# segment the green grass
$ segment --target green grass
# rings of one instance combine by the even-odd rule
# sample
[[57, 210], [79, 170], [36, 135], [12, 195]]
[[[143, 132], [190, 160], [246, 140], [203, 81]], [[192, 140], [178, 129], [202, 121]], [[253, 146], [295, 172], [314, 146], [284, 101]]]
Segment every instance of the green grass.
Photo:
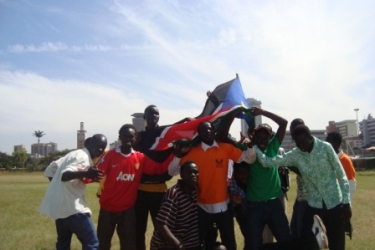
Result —
[[[42, 173], [16, 173], [0, 172], [0, 249], [54, 249], [56, 238], [56, 234], [54, 221], [39, 213], [38, 209], [48, 184], [48, 180], [42, 176]], [[357, 172], [357, 188], [352, 202], [353, 208], [353, 215], [352, 222], [354, 227], [353, 240], [347, 239], [347, 245], [346, 249], [359, 250], [374, 249], [375, 243], [375, 171]], [[97, 222], [99, 207], [98, 201], [95, 195], [98, 184], [94, 183], [87, 186], [86, 200], [93, 212], [93, 219], [95, 226]], [[291, 189], [288, 193], [289, 199], [287, 213], [290, 218], [295, 197], [295, 176], [291, 175]], [[237, 240], [238, 249], [242, 249], [243, 243], [242, 236], [237, 226], [235, 229]], [[80, 242], [73, 236], [72, 249], [81, 249]], [[153, 227], [150, 221], [147, 234], [147, 244], [149, 243], [152, 233]], [[119, 242], [116, 235], [112, 239], [113, 245], [112, 249], [119, 249]], [[176, 177], [169, 182], [169, 186], [173, 185], [176, 181]]]

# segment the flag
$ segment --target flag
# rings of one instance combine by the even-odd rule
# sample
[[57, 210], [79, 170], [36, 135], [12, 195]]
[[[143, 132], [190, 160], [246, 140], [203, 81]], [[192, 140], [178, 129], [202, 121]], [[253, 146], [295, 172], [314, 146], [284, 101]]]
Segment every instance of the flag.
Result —
[[211, 94], [207, 100], [202, 112], [197, 118], [213, 114], [221, 110], [225, 110], [232, 107], [237, 106], [242, 106], [248, 109], [248, 103], [245, 97], [239, 77], [237, 77], [225, 83], [218, 85]]
[[226, 109], [222, 109], [216, 113], [205, 116], [194, 120], [179, 124], [168, 126], [163, 129], [160, 134], [161, 135], [156, 138], [155, 142], [150, 149], [153, 150], [164, 150], [169, 148], [173, 146], [173, 142], [181, 140], [186, 140], [190, 143], [194, 143], [197, 139], [197, 133], [199, 124], [203, 122], [210, 122], [214, 127], [216, 131], [220, 131], [220, 129], [227, 125], [231, 123], [235, 116], [242, 112], [250, 113], [250, 111], [242, 106], [236, 105]]

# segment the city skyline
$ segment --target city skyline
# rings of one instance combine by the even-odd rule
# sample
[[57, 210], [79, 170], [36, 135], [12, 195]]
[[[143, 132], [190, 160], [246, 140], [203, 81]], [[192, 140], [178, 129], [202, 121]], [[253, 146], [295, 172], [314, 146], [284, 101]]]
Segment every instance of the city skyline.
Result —
[[[47, 134], [41, 140], [58, 142], [60, 149], [75, 148], [77, 124], [85, 122], [88, 137], [99, 132], [105, 134], [110, 142], [116, 140], [119, 128], [125, 123], [131, 123], [131, 114], [142, 112], [147, 105], [154, 104], [160, 108], [160, 125], [171, 124], [186, 117], [195, 117], [202, 111], [206, 98], [206, 92], [234, 78], [238, 72], [246, 97], [261, 100], [263, 108], [279, 115], [290, 121], [297, 117], [302, 117], [312, 130], [324, 128], [330, 120], [361, 119], [370, 113], [375, 114], [375, 70], [375, 30], [370, 28], [375, 26], [375, 1], [324, 0], [258, 1], [222, 0], [194, 1], [136, 1], [114, 0], [101, 2], [53, 1], [0, 0], [0, 7], [0, 151], [10, 153], [14, 145], [23, 144], [28, 146], [37, 141], [32, 135], [33, 130], [41, 130]], [[240, 122], [236, 121], [230, 133], [235, 137], [239, 138]]]

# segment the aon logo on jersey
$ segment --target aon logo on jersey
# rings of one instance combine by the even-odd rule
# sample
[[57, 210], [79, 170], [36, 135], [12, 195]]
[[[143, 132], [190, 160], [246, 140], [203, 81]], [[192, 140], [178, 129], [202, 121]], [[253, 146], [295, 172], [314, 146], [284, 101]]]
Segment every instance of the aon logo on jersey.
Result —
[[120, 172], [117, 178], [115, 179], [118, 181], [133, 181], [134, 179], [134, 174], [129, 174]]

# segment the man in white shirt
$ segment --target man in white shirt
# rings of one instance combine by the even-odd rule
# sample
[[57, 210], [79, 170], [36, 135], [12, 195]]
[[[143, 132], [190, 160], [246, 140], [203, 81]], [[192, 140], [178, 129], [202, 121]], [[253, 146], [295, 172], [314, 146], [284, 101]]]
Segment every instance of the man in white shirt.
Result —
[[[74, 232], [82, 245], [82, 249], [98, 249], [98, 242], [93, 223], [91, 219], [91, 212], [84, 198], [85, 192], [85, 183], [92, 181], [99, 181], [102, 177], [102, 172], [93, 167], [92, 159], [101, 155], [104, 151], [107, 145], [107, 140], [105, 136], [101, 134], [97, 134], [85, 140], [85, 148], [76, 150], [71, 152], [54, 163], [52, 173], [54, 172], [52, 180], [48, 187], [39, 210], [39, 211], [55, 220], [56, 227], [58, 238], [57, 237], [56, 249], [70, 249], [71, 238]], [[47, 169], [48, 172], [52, 169]], [[45, 174], [50, 177], [48, 173]]]

